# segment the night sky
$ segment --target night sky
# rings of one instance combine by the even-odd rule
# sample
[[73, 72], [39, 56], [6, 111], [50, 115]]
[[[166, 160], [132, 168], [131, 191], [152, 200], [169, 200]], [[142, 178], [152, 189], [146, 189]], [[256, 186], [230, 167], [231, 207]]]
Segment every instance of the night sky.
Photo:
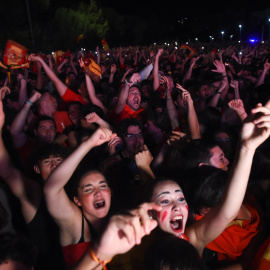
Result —
[[221, 31], [225, 31], [224, 38], [229, 39], [229, 35], [234, 35], [234, 38], [239, 37], [239, 24], [243, 24], [241, 36], [247, 39], [253, 37], [261, 39], [263, 29], [265, 39], [269, 37], [269, 25], [268, 18], [270, 18], [270, 2], [260, 0], [251, 2], [242, 0], [238, 1], [188, 1], [165, 0], [148, 1], [144, 0], [130, 1], [114, 0], [116, 1], [106, 0], [99, 0], [99, 5], [110, 7], [116, 10], [121, 14], [130, 14], [144, 17], [154, 13], [165, 24], [179, 24], [180, 33], [186, 36], [190, 33], [192, 38], [196, 37], [206, 40], [211, 35], [221, 39]]

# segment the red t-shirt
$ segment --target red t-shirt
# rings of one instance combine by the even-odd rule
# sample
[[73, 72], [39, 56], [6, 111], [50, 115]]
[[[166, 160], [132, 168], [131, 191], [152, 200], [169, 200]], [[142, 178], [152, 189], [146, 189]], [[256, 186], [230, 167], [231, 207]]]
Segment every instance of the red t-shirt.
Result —
[[[244, 200], [244, 204], [248, 209], [251, 215], [251, 220], [236, 220], [238, 219], [233, 220], [221, 234], [216, 239], [209, 243], [206, 247], [212, 250], [217, 252], [218, 260], [236, 260], [243, 252], [247, 247], [251, 241], [254, 236], [258, 233], [259, 229], [259, 224], [260, 218], [255, 206], [254, 207], [254, 202], [250, 197], [248, 200]], [[196, 220], [200, 220], [204, 216], [196, 215]]]
[[63, 96], [61, 97], [67, 104], [72, 102], [75, 101], [82, 103], [84, 105], [86, 104], [85, 100], [83, 98], [80, 94], [77, 94], [68, 88], [67, 88]]
[[114, 125], [116, 127], [118, 127], [121, 121], [127, 118], [136, 118], [140, 120], [144, 123], [146, 119], [146, 115], [144, 109], [140, 109], [136, 111], [134, 111], [126, 104], [123, 111], [119, 114], [116, 114], [113, 108], [108, 115], [108, 121]]

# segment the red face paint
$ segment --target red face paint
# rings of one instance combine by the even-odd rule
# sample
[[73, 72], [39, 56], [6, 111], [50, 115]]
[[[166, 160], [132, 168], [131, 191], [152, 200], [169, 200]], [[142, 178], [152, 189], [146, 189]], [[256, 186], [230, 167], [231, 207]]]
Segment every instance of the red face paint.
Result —
[[162, 219], [162, 223], [168, 214], [168, 212], [166, 210], [163, 214]]
[[187, 210], [188, 212], [189, 210], [188, 205], [186, 204], [185, 206]]

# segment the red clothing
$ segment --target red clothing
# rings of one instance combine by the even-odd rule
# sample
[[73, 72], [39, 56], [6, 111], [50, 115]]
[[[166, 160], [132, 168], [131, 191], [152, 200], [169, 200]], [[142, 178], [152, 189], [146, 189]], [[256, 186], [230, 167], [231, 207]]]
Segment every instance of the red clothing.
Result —
[[80, 259], [85, 253], [89, 247], [90, 246], [90, 242], [81, 242], [83, 243], [74, 244], [62, 247], [63, 255], [65, 262], [66, 266], [69, 267], [74, 266]]
[[252, 269], [257, 270], [269, 270], [270, 268], [270, 236], [263, 244], [260, 248], [256, 255], [252, 263]]
[[[258, 233], [259, 229], [259, 224], [260, 218], [258, 213], [254, 205], [254, 201], [250, 199], [251, 200], [244, 200], [244, 204], [248, 209], [251, 215], [251, 220], [238, 220], [236, 219], [232, 221], [222, 233], [213, 241], [206, 246], [209, 249], [217, 252], [218, 260], [235, 260], [242, 254], [245, 249], [249, 244], [254, 236]], [[200, 220], [204, 216], [196, 215], [196, 220]]]
[[56, 132], [62, 134], [65, 128], [72, 125], [72, 123], [69, 118], [68, 113], [67, 111], [56, 111], [54, 114], [54, 119], [56, 127]]
[[109, 113], [108, 117], [108, 121], [110, 122], [117, 127], [118, 127], [121, 121], [127, 118], [136, 118], [140, 120], [144, 123], [146, 119], [146, 115], [144, 109], [140, 109], [136, 111], [134, 111], [126, 104], [123, 111], [119, 114], [116, 114], [113, 108]]
[[72, 102], [75, 101], [82, 103], [84, 106], [86, 103], [81, 95], [77, 94], [68, 88], [67, 88], [63, 96], [61, 97], [67, 104]]

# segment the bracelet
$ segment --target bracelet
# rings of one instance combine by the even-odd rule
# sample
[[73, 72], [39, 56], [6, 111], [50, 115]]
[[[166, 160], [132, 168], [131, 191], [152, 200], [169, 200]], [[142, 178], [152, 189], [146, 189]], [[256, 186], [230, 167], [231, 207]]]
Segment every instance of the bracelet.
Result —
[[222, 91], [217, 91], [216, 94], [222, 94]]
[[26, 100], [25, 103], [27, 103], [31, 106], [33, 106], [33, 104], [30, 100]]
[[91, 248], [89, 250], [89, 254], [92, 259], [99, 264], [102, 265], [103, 269], [106, 270], [107, 270], [106, 264], [110, 262], [112, 259], [111, 259], [107, 261], [103, 261], [98, 258]]
[[222, 78], [227, 77], [227, 75], [223, 75]]
[[134, 84], [129, 82], [128, 82], [126, 78], [125, 81], [125, 83], [130, 87]]

